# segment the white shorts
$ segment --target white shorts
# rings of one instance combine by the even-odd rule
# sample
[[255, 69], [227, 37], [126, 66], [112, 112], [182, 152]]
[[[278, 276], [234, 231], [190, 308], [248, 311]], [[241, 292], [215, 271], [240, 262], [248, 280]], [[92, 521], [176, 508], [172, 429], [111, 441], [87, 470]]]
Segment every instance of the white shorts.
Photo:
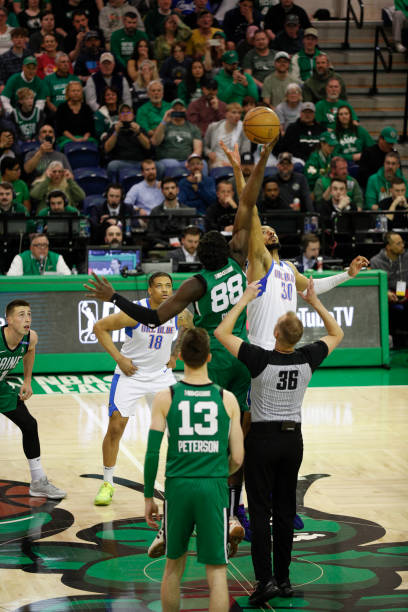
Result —
[[169, 387], [177, 382], [172, 371], [173, 370], [167, 369], [152, 380], [135, 380], [134, 378], [119, 374], [114, 374], [112, 380], [109, 398], [109, 416], [111, 416], [115, 410], [118, 410], [122, 417], [126, 417], [135, 416], [140, 398], [145, 397], [148, 403], [150, 408], [155, 394], [160, 391]]

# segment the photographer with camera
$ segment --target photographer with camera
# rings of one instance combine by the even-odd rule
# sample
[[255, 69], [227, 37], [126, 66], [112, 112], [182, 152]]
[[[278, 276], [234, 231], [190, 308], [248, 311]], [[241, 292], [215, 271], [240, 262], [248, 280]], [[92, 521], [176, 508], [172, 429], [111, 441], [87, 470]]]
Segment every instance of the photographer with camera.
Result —
[[124, 103], [119, 108], [119, 120], [112, 127], [109, 131], [106, 138], [103, 143], [103, 149], [105, 153], [111, 161], [108, 163], [107, 170], [110, 181], [115, 182], [116, 180], [118, 171], [123, 168], [134, 168], [147, 156], [147, 152], [151, 150], [151, 144], [146, 132], [135, 120], [135, 115], [130, 105]]
[[[201, 157], [203, 146], [200, 129], [186, 120], [186, 107], [184, 102], [180, 98], [176, 98], [173, 102], [170, 109], [166, 111], [161, 122], [154, 132], [152, 138], [152, 143], [157, 149], [156, 151], [158, 160], [157, 165], [160, 177], [166, 176], [169, 170], [180, 167], [184, 169], [184, 162], [193, 153]], [[207, 167], [205, 163], [203, 174], [208, 175]]]

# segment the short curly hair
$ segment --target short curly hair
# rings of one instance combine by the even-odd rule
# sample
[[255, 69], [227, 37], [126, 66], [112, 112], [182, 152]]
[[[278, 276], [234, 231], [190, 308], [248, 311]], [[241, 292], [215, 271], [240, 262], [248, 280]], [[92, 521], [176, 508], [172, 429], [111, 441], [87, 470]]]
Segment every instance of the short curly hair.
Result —
[[210, 270], [216, 270], [222, 268], [228, 263], [229, 251], [228, 243], [226, 241], [223, 235], [218, 231], [212, 230], [203, 235], [199, 243], [197, 250], [198, 257], [205, 269]]

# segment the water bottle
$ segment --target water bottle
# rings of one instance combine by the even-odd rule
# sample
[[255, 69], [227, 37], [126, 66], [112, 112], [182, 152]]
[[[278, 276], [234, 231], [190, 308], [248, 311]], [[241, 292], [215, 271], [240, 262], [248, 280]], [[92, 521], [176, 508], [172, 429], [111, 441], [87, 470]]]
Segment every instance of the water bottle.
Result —
[[131, 220], [129, 217], [125, 219], [125, 236], [129, 238], [132, 236], [132, 231]]
[[36, 233], [43, 233], [43, 226], [44, 228], [43, 221], [41, 220], [37, 220], [36, 223]]
[[310, 222], [311, 232], [313, 233], [317, 232], [319, 228], [319, 221], [317, 216], [313, 216], [310, 218]]
[[387, 215], [381, 214], [376, 216], [376, 231], [381, 232], [387, 232], [388, 228], [388, 220], [386, 216]]
[[312, 230], [312, 226], [310, 217], [306, 216], [305, 215], [304, 222], [304, 233], [310, 233]]
[[90, 236], [90, 229], [88, 219], [84, 217], [83, 216], [80, 220], [79, 225], [79, 233], [80, 237], [87, 238], [91, 237]]

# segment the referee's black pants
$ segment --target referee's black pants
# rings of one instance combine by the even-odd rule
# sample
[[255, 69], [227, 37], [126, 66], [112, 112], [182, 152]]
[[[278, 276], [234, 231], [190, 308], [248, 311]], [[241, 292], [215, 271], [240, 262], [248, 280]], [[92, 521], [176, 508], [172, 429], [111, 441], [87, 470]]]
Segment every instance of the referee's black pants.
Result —
[[[293, 539], [293, 523], [296, 512], [296, 494], [297, 478], [303, 455], [303, 443], [300, 423], [294, 431], [283, 431], [280, 423], [272, 422], [252, 423], [251, 428], [245, 442], [245, 460], [244, 465], [246, 489], [252, 534], [251, 552], [256, 580], [267, 581], [274, 575], [278, 584], [289, 579], [289, 570]], [[270, 519], [271, 513], [273, 518], [273, 564], [274, 572], [272, 572]]]

